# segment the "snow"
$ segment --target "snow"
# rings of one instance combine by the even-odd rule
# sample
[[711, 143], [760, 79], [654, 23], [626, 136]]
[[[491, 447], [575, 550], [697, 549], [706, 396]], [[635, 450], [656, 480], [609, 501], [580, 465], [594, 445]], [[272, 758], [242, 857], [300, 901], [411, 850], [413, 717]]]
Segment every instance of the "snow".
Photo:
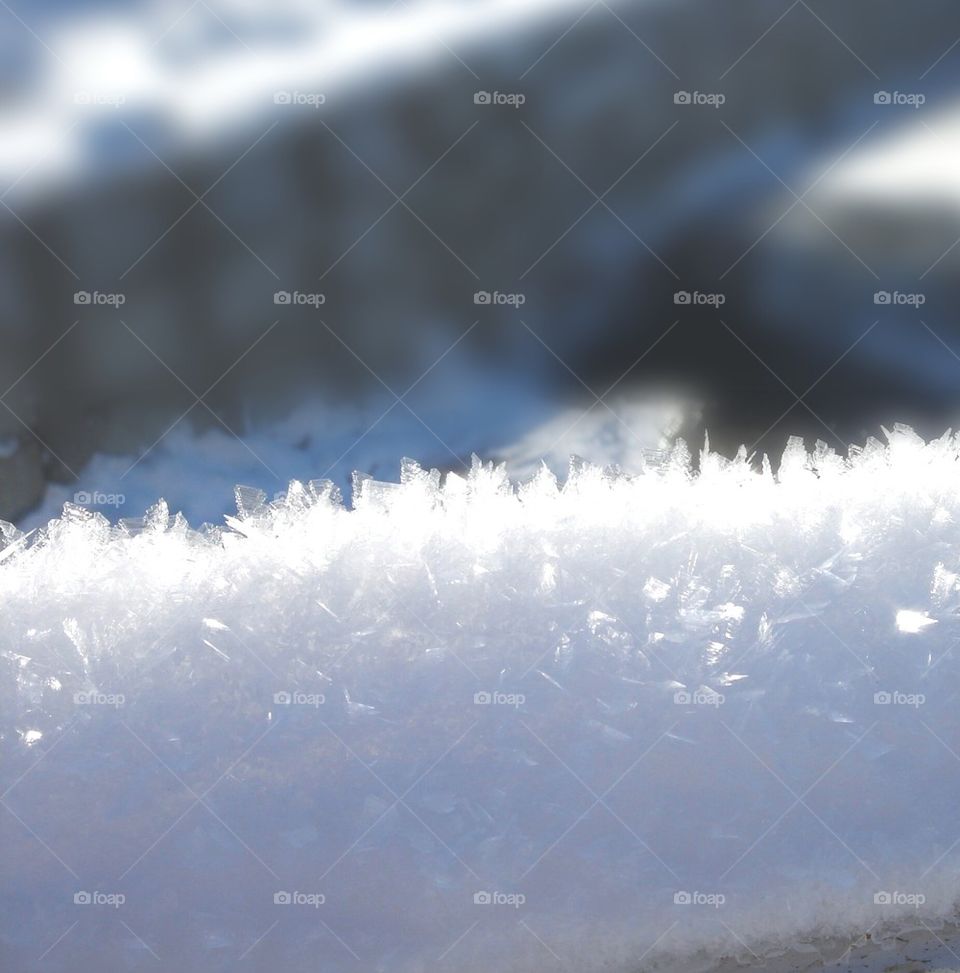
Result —
[[427, 387], [416, 390], [401, 403], [390, 395], [371, 396], [353, 405], [306, 402], [281, 420], [255, 422], [232, 433], [219, 425], [200, 431], [182, 422], [138, 455], [95, 454], [72, 484], [49, 484], [40, 507], [20, 519], [19, 528], [31, 531], [59, 516], [65, 501], [87, 506], [112, 520], [141, 514], [163, 494], [172, 512], [182, 512], [192, 525], [220, 522], [234, 508], [233, 491], [238, 481], [255, 486], [274, 498], [283, 493], [290, 479], [331, 478], [349, 499], [354, 470], [385, 478], [397, 475], [397, 456], [405, 452], [428, 464], [465, 472], [473, 450], [504, 461], [512, 478], [528, 478], [543, 461], [558, 475], [564, 475], [571, 453], [589, 455], [599, 462], [617, 464], [630, 473], [641, 470], [646, 456], [665, 449], [694, 410], [692, 405], [656, 398], [610, 400], [583, 407], [562, 407], [535, 385], [471, 366], [451, 368]]
[[1, 944], [15, 969], [47, 969], [135, 968], [148, 961], [185, 971], [282, 968], [290, 970], [700, 970], [725, 957], [770, 957], [792, 946], [816, 955], [817, 943], [941, 927], [958, 900], [958, 612], [960, 608], [960, 437], [925, 442], [900, 426], [847, 457], [790, 441], [777, 471], [706, 453], [694, 474], [683, 444], [630, 475], [575, 460], [563, 484], [546, 468], [519, 486], [492, 463], [442, 475], [405, 461], [400, 484], [359, 477], [347, 508], [333, 483], [292, 483], [281, 500], [242, 487], [224, 527], [195, 530], [160, 502], [139, 522], [118, 524], [78, 506], [29, 537], [8, 526], [0, 556], [0, 837], [6, 858]]
[[896, 621], [897, 627], [900, 632], [911, 634], [915, 634], [922, 631], [928, 626], [936, 623], [936, 619], [932, 619], [924, 612], [919, 612], [906, 609], [897, 612]]

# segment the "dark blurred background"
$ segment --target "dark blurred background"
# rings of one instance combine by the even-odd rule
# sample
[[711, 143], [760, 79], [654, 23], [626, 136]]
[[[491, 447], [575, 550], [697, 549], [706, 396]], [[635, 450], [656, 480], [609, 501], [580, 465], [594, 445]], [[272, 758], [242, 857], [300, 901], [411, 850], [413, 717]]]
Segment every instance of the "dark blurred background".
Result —
[[947, 0], [887, 4], [868, 0], [460, 0], [270, 0], [145, 0], [133, 3], [2, 0], [0, 21], [0, 517], [35, 525], [69, 499], [113, 517], [135, 515], [160, 494], [196, 521], [230, 509], [230, 485], [239, 480], [273, 493], [291, 477], [331, 476], [346, 487], [351, 469], [395, 477], [401, 455], [459, 470], [474, 451], [528, 473], [541, 455], [560, 468], [569, 452], [635, 469], [678, 434], [732, 454], [740, 443], [777, 461], [789, 434], [823, 440], [841, 452], [900, 420], [936, 436], [954, 421], [960, 367], [956, 299], [960, 230], [960, 6]]

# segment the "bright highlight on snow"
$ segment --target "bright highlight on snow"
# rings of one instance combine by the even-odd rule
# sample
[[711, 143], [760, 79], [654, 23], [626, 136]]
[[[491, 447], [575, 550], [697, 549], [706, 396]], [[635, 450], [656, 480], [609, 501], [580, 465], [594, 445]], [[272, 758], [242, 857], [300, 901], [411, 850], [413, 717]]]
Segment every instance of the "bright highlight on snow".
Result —
[[898, 612], [896, 618], [897, 629], [901, 632], [911, 634], [915, 634], [922, 631], [928, 626], [936, 623], [936, 620], [931, 618], [924, 612], [913, 611], [905, 609]]
[[[847, 458], [791, 440], [777, 473], [706, 454], [695, 474], [682, 444], [633, 477], [576, 461], [562, 486], [546, 469], [521, 486], [479, 461], [467, 476], [433, 473], [405, 460], [400, 484], [359, 478], [348, 510], [330, 483], [294, 484], [279, 502], [239, 488], [237, 514], [223, 527], [197, 532], [158, 503], [142, 522], [117, 525], [77, 506], [29, 537], [7, 527], [0, 557], [0, 781], [7, 890], [0, 943], [16, 969], [118, 968], [159, 956], [164, 969], [411, 970], [707, 970], [725, 956], [750, 960], [835, 939], [880, 938], [951, 917], [960, 891], [960, 717], [956, 642], [960, 591], [960, 439], [950, 435], [928, 444], [899, 426], [886, 446], [873, 441]], [[38, 958], [69, 927], [61, 946]]]

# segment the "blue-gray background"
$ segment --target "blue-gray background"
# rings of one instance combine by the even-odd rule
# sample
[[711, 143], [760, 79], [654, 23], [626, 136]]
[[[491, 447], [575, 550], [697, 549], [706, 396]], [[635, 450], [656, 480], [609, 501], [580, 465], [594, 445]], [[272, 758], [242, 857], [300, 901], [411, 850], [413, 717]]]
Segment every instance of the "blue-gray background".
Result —
[[432, 3], [168, 0], [131, 4], [6, 1], [0, 14], [0, 517], [35, 522], [70, 498], [112, 516], [140, 514], [147, 499], [165, 494], [197, 521], [229, 507], [229, 486], [238, 478], [272, 494], [291, 477], [333, 476], [345, 486], [351, 469], [393, 477], [401, 455], [456, 470], [475, 452], [519, 462], [571, 452], [633, 468], [677, 432], [730, 453], [742, 442], [777, 459], [789, 434], [822, 439], [841, 451], [899, 420], [936, 435], [952, 423], [960, 366], [955, 291], [960, 215], [959, 8], [943, 0], [880, 4], [859, 0], [647, 0]]

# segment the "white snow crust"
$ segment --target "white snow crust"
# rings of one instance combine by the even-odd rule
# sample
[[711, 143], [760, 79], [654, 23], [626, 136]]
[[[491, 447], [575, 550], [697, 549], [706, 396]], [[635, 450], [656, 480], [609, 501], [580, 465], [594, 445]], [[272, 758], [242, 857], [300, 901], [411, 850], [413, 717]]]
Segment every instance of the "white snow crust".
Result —
[[[331, 482], [293, 483], [280, 501], [239, 487], [237, 516], [198, 532], [160, 502], [140, 521], [112, 525], [97, 513], [67, 504], [61, 518], [27, 536], [7, 525], [0, 557], [0, 840], [5, 850], [0, 950], [12, 969], [345, 970], [620, 970], [708, 968], [725, 955], [751, 959], [839, 937], [884, 936], [950, 919], [960, 892], [960, 658], [960, 437], [925, 442], [900, 426], [847, 457], [791, 439], [777, 472], [704, 452], [695, 473], [683, 444], [633, 476], [575, 461], [562, 485], [548, 469], [515, 486], [503, 469], [476, 461], [468, 476], [431, 472], [404, 460], [400, 484], [360, 478], [349, 510]], [[81, 892], [124, 896], [122, 904], [74, 904]]]

